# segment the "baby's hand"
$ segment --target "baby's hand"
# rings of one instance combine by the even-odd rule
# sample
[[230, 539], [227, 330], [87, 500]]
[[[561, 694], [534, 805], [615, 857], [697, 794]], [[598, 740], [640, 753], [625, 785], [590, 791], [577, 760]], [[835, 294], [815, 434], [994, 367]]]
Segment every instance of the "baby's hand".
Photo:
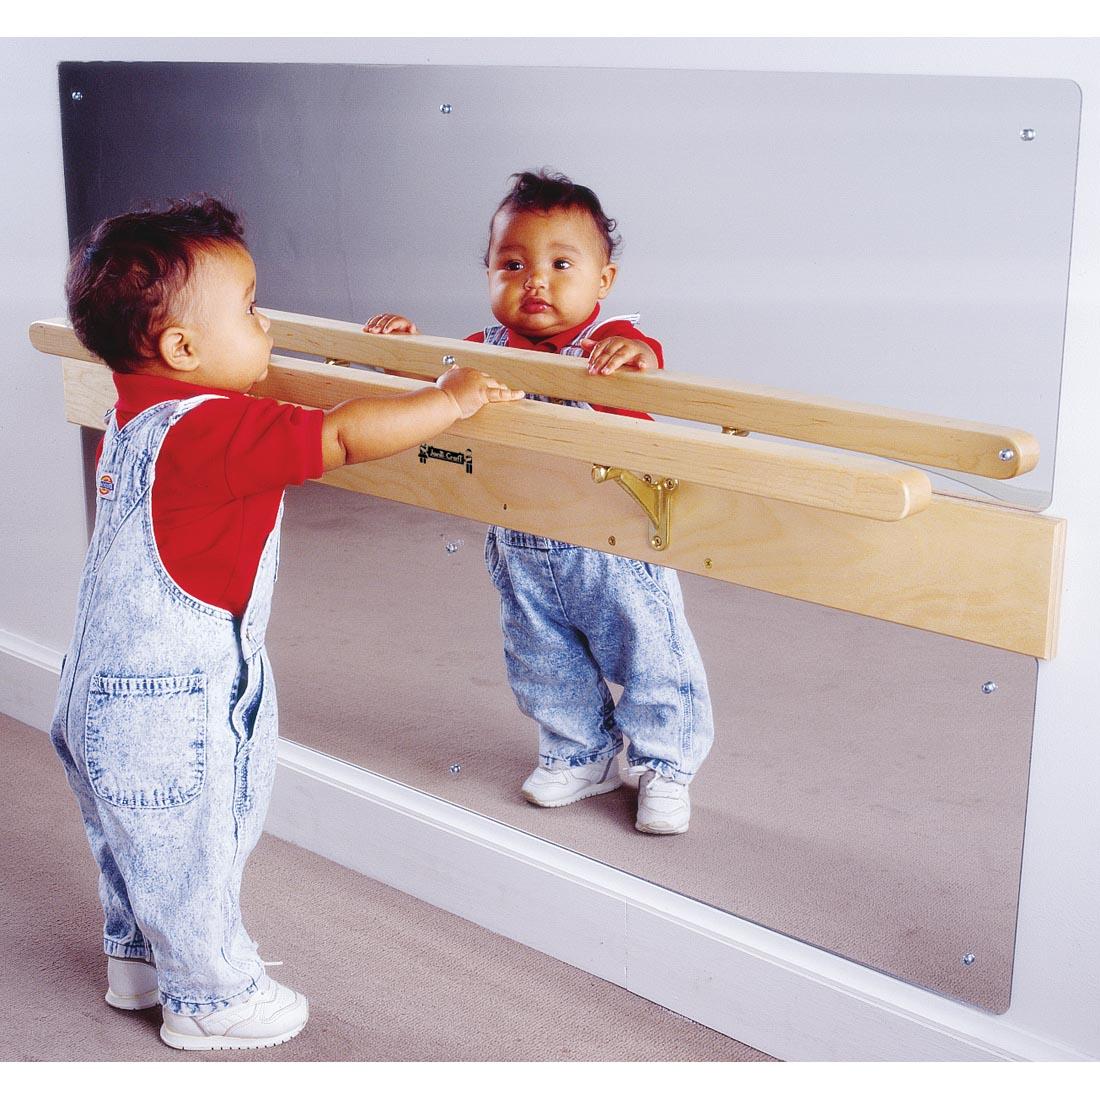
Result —
[[657, 369], [659, 365], [655, 354], [650, 346], [642, 342], [616, 336], [606, 338], [598, 342], [590, 339], [583, 339], [580, 346], [589, 352], [588, 374], [608, 375], [626, 366], [636, 370]]
[[402, 334], [417, 335], [418, 331], [414, 323], [409, 319], [403, 316], [390, 313], [373, 315], [363, 326], [362, 330], [367, 333], [376, 334]]
[[473, 368], [456, 366], [451, 368], [438, 378], [436, 385], [451, 397], [457, 405], [460, 419], [466, 419], [473, 415], [487, 403], [518, 400], [525, 396], [523, 391], [511, 390], [486, 374]]

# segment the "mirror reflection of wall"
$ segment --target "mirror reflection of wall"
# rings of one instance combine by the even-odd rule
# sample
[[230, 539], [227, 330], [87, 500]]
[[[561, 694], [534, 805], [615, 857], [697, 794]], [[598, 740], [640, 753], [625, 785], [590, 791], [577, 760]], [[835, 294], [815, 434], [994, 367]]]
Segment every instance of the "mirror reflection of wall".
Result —
[[[936, 476], [937, 488], [1041, 510], [1051, 493], [1080, 97], [1070, 81], [676, 71], [530, 70], [428, 67], [71, 63], [60, 72], [70, 234], [137, 202], [201, 190], [219, 193], [246, 215], [263, 306], [358, 321], [383, 308], [415, 317], [422, 332], [460, 337], [490, 321], [482, 261], [490, 216], [514, 171], [547, 165], [595, 188], [624, 236], [620, 275], [607, 308], [642, 313], [644, 329], [662, 341], [669, 370], [1022, 427], [1038, 436], [1043, 456], [1036, 470], [1010, 483]], [[547, 818], [518, 798], [518, 784], [530, 769], [533, 731], [517, 710], [504, 678], [495, 597], [481, 563], [479, 525], [314, 486], [288, 501], [287, 546], [271, 642], [282, 691], [284, 734], [795, 936], [997, 1012], [1007, 1007], [1035, 679], [1034, 660], [684, 575], [689, 614], [708, 666], [719, 736], [700, 781], [690, 849], [654, 854], [653, 839], [633, 834], [626, 791]], [[365, 614], [383, 619], [387, 646], [364, 652], [355, 627]], [[310, 623], [350, 609], [340, 638], [316, 638]], [[148, 148], [185, 148], [186, 156], [147, 157]], [[310, 553], [320, 525], [325, 555]], [[552, 113], [539, 88], [554, 88]]]

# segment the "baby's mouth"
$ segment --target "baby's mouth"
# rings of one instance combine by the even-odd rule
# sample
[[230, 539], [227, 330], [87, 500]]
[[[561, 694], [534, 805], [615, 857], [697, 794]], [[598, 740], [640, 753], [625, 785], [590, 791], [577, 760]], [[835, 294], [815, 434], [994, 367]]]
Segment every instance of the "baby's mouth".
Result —
[[533, 298], [528, 298], [521, 301], [521, 311], [526, 314], [538, 314], [544, 312], [550, 308], [549, 303], [541, 299]]

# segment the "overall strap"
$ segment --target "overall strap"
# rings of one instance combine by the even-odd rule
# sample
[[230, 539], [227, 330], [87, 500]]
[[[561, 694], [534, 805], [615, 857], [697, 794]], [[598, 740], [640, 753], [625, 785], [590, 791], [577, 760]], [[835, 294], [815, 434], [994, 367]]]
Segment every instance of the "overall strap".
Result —
[[[636, 326], [640, 319], [640, 314], [633, 313], [603, 318], [598, 318], [579, 333], [569, 345], [561, 350], [560, 354], [583, 356], [584, 352], [579, 343], [583, 340], [590, 338], [591, 334], [603, 326], [618, 321], [624, 321]], [[501, 347], [507, 346], [508, 330], [506, 326], [498, 324], [485, 327], [483, 331], [484, 344]]]
[[640, 318], [640, 314], [634, 313], [604, 318], [598, 318], [579, 333], [569, 345], [561, 350], [560, 354], [583, 357], [586, 353], [580, 345], [582, 340], [591, 338], [591, 334], [607, 324], [618, 321], [624, 321], [636, 326]]

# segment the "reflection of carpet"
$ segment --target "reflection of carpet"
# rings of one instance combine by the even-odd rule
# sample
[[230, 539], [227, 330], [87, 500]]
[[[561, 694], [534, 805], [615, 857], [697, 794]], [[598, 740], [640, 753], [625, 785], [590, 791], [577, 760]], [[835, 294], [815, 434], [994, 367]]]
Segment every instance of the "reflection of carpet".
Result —
[[269, 643], [279, 686], [283, 736], [368, 768], [745, 918], [993, 1011], [1008, 1005], [1036, 669], [1030, 658], [683, 574], [687, 609], [708, 669], [719, 737], [693, 786], [694, 819], [683, 837], [646, 837], [633, 830], [633, 793], [626, 790], [553, 811], [525, 804], [518, 787], [536, 760], [535, 726], [516, 709], [504, 676], [496, 597], [482, 564], [483, 525], [316, 485], [288, 493], [282, 560]]
[[272, 837], [264, 836], [246, 872], [243, 903], [246, 920], [265, 958], [286, 960], [273, 975], [304, 991], [311, 1001], [311, 1020], [297, 1040], [264, 1052], [199, 1055], [171, 1050], [158, 1039], [159, 1010], [131, 1013], [110, 1009], [102, 999], [105, 962], [99, 952], [103, 919], [96, 896], [96, 872], [63, 771], [44, 734], [0, 715], [2, 830], [0, 834], [0, 953], [5, 961], [0, 977], [0, 1061], [172, 1061], [217, 1060], [514, 1061], [740, 1061], [767, 1060], [764, 1055], [615, 986]]

